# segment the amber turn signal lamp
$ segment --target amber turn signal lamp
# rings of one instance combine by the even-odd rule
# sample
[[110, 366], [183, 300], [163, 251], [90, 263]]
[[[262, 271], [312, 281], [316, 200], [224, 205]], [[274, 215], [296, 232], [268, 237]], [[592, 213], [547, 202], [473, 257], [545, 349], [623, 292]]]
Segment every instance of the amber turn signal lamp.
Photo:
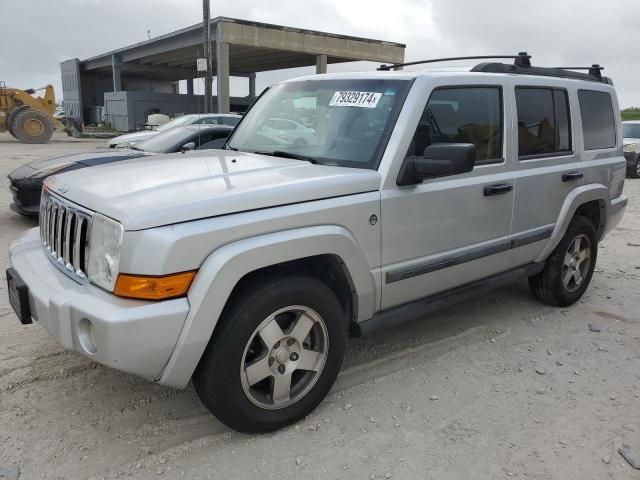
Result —
[[152, 300], [163, 300], [185, 296], [195, 276], [196, 271], [192, 271], [162, 276], [147, 276], [120, 274], [115, 285], [114, 294], [118, 296], [130, 298]]

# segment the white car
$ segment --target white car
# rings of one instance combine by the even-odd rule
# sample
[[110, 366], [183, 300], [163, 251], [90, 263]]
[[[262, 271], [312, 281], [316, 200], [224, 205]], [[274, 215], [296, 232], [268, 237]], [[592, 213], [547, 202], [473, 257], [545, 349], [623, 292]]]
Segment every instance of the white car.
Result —
[[627, 163], [627, 176], [631, 178], [640, 178], [640, 121], [636, 120], [637, 121], [627, 121], [622, 123], [623, 131], [624, 153]]
[[273, 117], [266, 120], [260, 127], [259, 134], [278, 141], [286, 145], [292, 144], [296, 146], [302, 146], [311, 145], [316, 143], [316, 135], [314, 130], [290, 119]]
[[175, 118], [168, 122], [155, 128], [154, 130], [146, 130], [125, 134], [111, 139], [107, 141], [108, 148], [115, 148], [119, 146], [124, 146], [129, 147], [146, 140], [160, 133], [171, 129], [175, 127], [197, 124], [215, 124], [233, 126], [237, 125], [242, 117], [235, 114], [187, 114]]

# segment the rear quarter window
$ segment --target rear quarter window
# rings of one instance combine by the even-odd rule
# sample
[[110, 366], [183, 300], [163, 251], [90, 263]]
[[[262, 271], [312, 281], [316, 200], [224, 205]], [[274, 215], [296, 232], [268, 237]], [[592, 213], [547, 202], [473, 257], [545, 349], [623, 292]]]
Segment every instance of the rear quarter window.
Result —
[[580, 90], [578, 93], [583, 130], [584, 144], [584, 150], [594, 150], [599, 149], [612, 148], [616, 146], [616, 135], [615, 120], [612, 103], [611, 95], [606, 92], [587, 90]]

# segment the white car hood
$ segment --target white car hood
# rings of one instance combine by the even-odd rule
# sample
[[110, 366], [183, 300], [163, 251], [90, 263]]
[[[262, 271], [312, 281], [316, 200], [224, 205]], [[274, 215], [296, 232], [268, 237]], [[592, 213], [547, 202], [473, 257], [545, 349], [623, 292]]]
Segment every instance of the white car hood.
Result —
[[623, 141], [623, 145], [632, 144], [636, 144], [640, 143], [640, 139], [634, 138], [624, 138]]
[[379, 172], [372, 170], [316, 165], [303, 161], [224, 150], [212, 150], [187, 154], [157, 155], [140, 160], [130, 160], [111, 165], [102, 165], [51, 176], [45, 182], [45, 186], [53, 192], [89, 209], [120, 221], [126, 230], [138, 230], [233, 213], [301, 202], [379, 190], [381, 180]]
[[161, 132], [153, 130], [146, 130], [126, 134], [110, 139], [107, 143], [107, 145], [116, 145], [127, 142], [132, 144], [140, 142], [148, 139], [156, 135]]

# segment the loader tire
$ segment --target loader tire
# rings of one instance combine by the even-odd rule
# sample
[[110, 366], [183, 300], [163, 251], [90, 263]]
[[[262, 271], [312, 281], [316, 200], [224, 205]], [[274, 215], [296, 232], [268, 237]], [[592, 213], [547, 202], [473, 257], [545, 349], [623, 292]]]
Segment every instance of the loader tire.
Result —
[[20, 106], [9, 113], [6, 120], [7, 130], [14, 138], [17, 138], [13, 126], [15, 119], [16, 116], [21, 112], [30, 108], [27, 106]]
[[43, 144], [49, 142], [54, 130], [52, 123], [47, 115], [37, 110], [31, 109], [27, 109], [18, 113], [13, 120], [12, 127], [16, 138], [22, 142], [32, 144]]

